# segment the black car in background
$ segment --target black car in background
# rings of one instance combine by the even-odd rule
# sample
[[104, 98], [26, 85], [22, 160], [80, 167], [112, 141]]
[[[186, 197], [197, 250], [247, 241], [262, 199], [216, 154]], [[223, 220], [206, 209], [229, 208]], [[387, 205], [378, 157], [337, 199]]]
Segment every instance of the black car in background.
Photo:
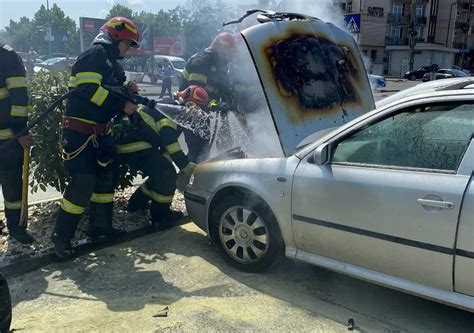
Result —
[[432, 70], [432, 66], [422, 66], [412, 71], [409, 71], [404, 74], [404, 77], [409, 80], [413, 80], [422, 79], [425, 74], [431, 72]]

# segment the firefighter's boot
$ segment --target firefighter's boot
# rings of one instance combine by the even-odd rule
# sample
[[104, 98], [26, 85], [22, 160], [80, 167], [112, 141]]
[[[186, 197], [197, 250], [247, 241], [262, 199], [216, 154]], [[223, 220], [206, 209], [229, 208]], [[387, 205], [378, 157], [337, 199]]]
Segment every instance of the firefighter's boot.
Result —
[[33, 237], [26, 231], [26, 227], [20, 226], [19, 225], [21, 210], [17, 209], [5, 209], [5, 214], [7, 222], [7, 226], [9, 231], [9, 235], [14, 239], [23, 244], [30, 244], [35, 241]]
[[114, 241], [121, 238], [126, 232], [122, 229], [112, 228], [113, 202], [109, 203], [91, 203], [89, 210], [89, 226], [86, 234], [92, 241], [97, 242], [101, 242]]
[[170, 209], [170, 204], [161, 204], [153, 202], [150, 209], [151, 215], [151, 225], [150, 230], [153, 232], [165, 230], [171, 228], [175, 226], [182, 220], [184, 216], [182, 212], [176, 211]]
[[76, 230], [80, 220], [81, 214], [71, 214], [66, 212], [60, 208], [58, 214], [55, 230], [51, 237], [51, 241], [53, 242], [56, 256], [61, 260], [69, 260], [75, 258], [75, 252], [71, 245], [71, 241], [74, 236]]
[[141, 210], [149, 209], [150, 207], [150, 197], [144, 194], [140, 187], [138, 188], [129, 199], [128, 204], [127, 211], [132, 213]]

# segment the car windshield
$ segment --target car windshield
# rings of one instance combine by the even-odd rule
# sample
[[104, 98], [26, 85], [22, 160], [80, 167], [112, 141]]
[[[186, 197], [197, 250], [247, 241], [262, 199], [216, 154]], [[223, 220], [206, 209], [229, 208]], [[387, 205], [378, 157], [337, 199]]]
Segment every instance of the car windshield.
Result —
[[453, 72], [455, 76], [459, 77], [463, 77], [468, 76], [468, 74], [460, 70], [454, 69], [451, 71]]
[[185, 68], [185, 61], [179, 60], [174, 60], [170, 62], [172, 63], [174, 68], [177, 69], [181, 70]]

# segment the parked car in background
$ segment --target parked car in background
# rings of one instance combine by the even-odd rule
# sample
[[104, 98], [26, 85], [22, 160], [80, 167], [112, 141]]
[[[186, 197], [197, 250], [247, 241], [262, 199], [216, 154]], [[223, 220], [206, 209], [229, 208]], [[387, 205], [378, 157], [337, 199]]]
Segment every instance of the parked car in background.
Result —
[[[439, 69], [434, 75], [434, 79], [436, 80], [449, 78], [458, 77], [463, 77], [470, 76], [467, 74], [463, 71], [455, 69]], [[430, 81], [431, 79], [432, 73], [430, 72], [424, 75], [422, 79], [423, 82]]]
[[38, 57], [44, 61], [49, 59], [58, 58], [64, 58], [70, 55], [67, 54], [65, 53], [52, 53], [48, 55], [42, 55]]
[[386, 82], [384, 77], [382, 76], [371, 74], [368, 75], [369, 80], [372, 90], [375, 90], [382, 87], [386, 87]]
[[39, 63], [35, 64], [34, 69], [34, 73], [38, 72], [42, 70], [61, 71], [65, 71], [69, 70], [74, 63], [76, 59], [77, 58], [67, 58], [59, 57], [57, 58], [52, 58]]
[[154, 73], [158, 75], [151, 76], [152, 83], [156, 83], [159, 78], [160, 73], [162, 68], [167, 65], [171, 66], [173, 78], [172, 78], [173, 84], [179, 84], [180, 80], [182, 76], [182, 73], [185, 67], [185, 61], [183, 58], [172, 56], [159, 55], [155, 55], [154, 58], [155, 64]]
[[460, 67], [455, 65], [452, 65], [451, 68], [452, 69], [463, 71], [465, 73], [469, 75], [471, 74], [470, 70], [463, 68]]
[[422, 79], [425, 74], [429, 72], [431, 72], [431, 66], [422, 66], [412, 71], [408, 71], [404, 74], [404, 78], [408, 79], [414, 81], [412, 80]]

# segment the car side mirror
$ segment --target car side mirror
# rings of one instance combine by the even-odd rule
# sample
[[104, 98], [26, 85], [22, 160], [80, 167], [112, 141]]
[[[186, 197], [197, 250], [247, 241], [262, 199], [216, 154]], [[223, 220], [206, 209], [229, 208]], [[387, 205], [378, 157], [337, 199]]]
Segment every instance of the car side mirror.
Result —
[[330, 158], [331, 146], [329, 143], [324, 143], [316, 148], [313, 153], [312, 156], [313, 162], [318, 165], [324, 165], [329, 163], [330, 162]]

